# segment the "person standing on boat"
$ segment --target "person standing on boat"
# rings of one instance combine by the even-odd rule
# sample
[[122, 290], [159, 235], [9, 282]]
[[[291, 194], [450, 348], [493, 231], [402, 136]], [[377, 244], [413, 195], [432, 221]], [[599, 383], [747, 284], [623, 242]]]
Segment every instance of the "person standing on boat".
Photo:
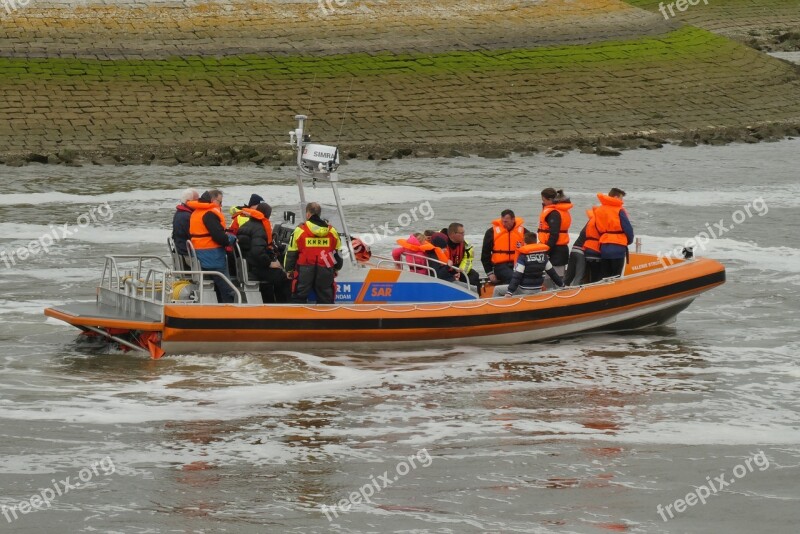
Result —
[[582, 285], [587, 278], [588, 271], [588, 283], [600, 281], [600, 252], [599, 233], [597, 232], [593, 209], [586, 211], [588, 220], [582, 229], [572, 248], [564, 279], [565, 285], [574, 286]]
[[634, 232], [626, 211], [623, 206], [623, 198], [626, 194], [622, 189], [612, 188], [607, 196], [599, 192], [597, 195], [602, 205], [594, 208], [596, 225], [599, 235], [601, 263], [601, 274], [603, 278], [622, 275], [628, 251], [628, 246], [634, 241]]
[[539, 219], [538, 234], [538, 243], [547, 245], [549, 249], [549, 258], [557, 273], [563, 278], [569, 259], [569, 229], [571, 225], [571, 216], [569, 211], [573, 206], [569, 199], [564, 194], [563, 190], [556, 190], [552, 188], [546, 188], [541, 191], [542, 209]]
[[187, 202], [196, 201], [199, 197], [199, 193], [194, 189], [189, 188], [183, 191], [180, 204], [176, 206], [176, 210], [173, 217], [172, 230], [172, 239], [176, 250], [183, 262], [183, 270], [190, 270], [190, 264], [186, 242], [190, 239], [190, 218], [193, 210], [187, 205]]
[[273, 243], [273, 230], [269, 218], [272, 212], [271, 206], [266, 203], [260, 203], [255, 209], [245, 208], [241, 209], [248, 217], [247, 221], [239, 228], [237, 239], [244, 258], [247, 264], [248, 272], [251, 278], [260, 282], [259, 288], [264, 303], [285, 303], [289, 301], [291, 288], [281, 264], [278, 260]]
[[447, 239], [447, 251], [452, 264], [460, 269], [467, 275], [470, 285], [477, 289], [480, 282], [480, 277], [477, 271], [473, 270], [474, 254], [474, 249], [470, 244], [465, 241], [465, 229], [462, 223], [453, 222], [441, 233], [446, 233]]
[[291, 303], [307, 303], [309, 294], [313, 288], [317, 296], [317, 304], [333, 304], [335, 300], [335, 274], [343, 267], [343, 260], [339, 253], [341, 242], [338, 231], [321, 218], [321, 206], [314, 201], [306, 205], [306, 221], [295, 229], [288, 245], [284, 265], [292, 284]]
[[489, 282], [496, 284], [509, 284], [512, 277], [517, 250], [524, 245], [524, 235], [526, 231], [523, 218], [516, 218], [513, 210], [507, 209], [501, 212], [501, 217], [492, 222], [492, 227], [488, 229], [484, 237], [481, 258], [482, 265], [489, 278]]
[[[221, 208], [223, 198], [223, 194], [220, 190], [214, 189], [203, 193], [197, 201], [187, 202], [187, 206], [193, 210], [190, 219], [190, 229], [191, 241], [196, 251], [198, 260], [203, 271], [217, 271], [221, 273], [229, 280], [228, 262], [225, 248], [235, 242], [235, 236], [226, 233], [226, 221]], [[233, 303], [236, 298], [232, 288], [218, 276], [211, 276], [213, 281], [218, 301], [222, 303]]]
[[525, 245], [519, 249], [519, 253], [516, 261], [512, 278], [510, 284], [496, 286], [494, 290], [494, 297], [534, 294], [542, 291], [545, 271], [557, 287], [564, 287], [564, 281], [549, 260], [548, 253], [549, 247], [545, 244], [537, 242], [537, 234], [526, 232], [524, 239]]
[[232, 206], [229, 211], [232, 217], [231, 225], [228, 231], [236, 235], [238, 232], [239, 228], [245, 224], [249, 218], [249, 214], [243, 210], [248, 209], [255, 210], [262, 203], [264, 203], [264, 198], [257, 194], [251, 194], [250, 198], [247, 204], [243, 206]]

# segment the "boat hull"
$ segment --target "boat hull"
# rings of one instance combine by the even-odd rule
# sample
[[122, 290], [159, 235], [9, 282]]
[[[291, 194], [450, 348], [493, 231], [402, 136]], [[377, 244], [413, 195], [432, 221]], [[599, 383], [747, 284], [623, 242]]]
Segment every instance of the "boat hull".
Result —
[[410, 305], [256, 306], [166, 306], [162, 344], [166, 352], [211, 352], [288, 349], [394, 348], [460, 344], [488, 345], [526, 343], [592, 331], [628, 330], [669, 322], [699, 294], [724, 282], [726, 273], [720, 264], [711, 260], [697, 260], [658, 271], [600, 284], [517, 298], [441, 304]]
[[130, 334], [135, 340], [129, 347], [148, 350], [154, 355], [164, 353], [215, 353], [296, 349], [410, 348], [461, 344], [480, 345], [500, 345], [534, 342], [589, 332], [631, 330], [670, 322], [700, 294], [725, 282], [725, 268], [718, 262], [704, 258], [664, 265], [653, 255], [632, 254], [632, 260], [624, 277], [587, 285], [521, 297], [428, 303], [401, 303], [312, 305], [167, 303], [157, 308], [141, 307], [130, 310], [130, 300], [100, 287], [96, 312], [88, 303], [46, 309], [45, 314], [83, 329], [121, 342], [120, 332]]

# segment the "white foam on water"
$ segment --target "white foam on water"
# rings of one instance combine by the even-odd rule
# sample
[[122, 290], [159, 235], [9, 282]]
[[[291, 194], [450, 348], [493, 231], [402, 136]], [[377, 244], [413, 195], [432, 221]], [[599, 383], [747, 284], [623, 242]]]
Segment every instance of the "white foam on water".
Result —
[[[73, 234], [63, 237], [55, 225], [51, 226], [28, 224], [21, 228], [15, 223], [0, 223], [0, 231], [4, 236], [13, 236], [13, 241], [4, 243], [2, 249], [9, 253], [21, 246], [26, 247], [33, 240], [41, 240], [46, 243], [53, 243], [48, 245], [49, 250], [62, 246], [66, 242], [80, 242], [104, 244], [121, 243], [127, 244], [134, 243], [163, 243], [166, 250], [166, 240], [171, 234], [171, 229], [165, 228], [139, 227], [114, 227], [103, 225], [94, 225], [83, 228], [72, 226]], [[37, 249], [34, 258], [48, 253], [42, 249]], [[52, 239], [54, 228], [58, 239]]]
[[42, 315], [44, 308], [61, 305], [65, 303], [64, 301], [41, 300], [21, 301], [10, 300], [4, 299], [0, 299], [0, 315]]
[[[12, 282], [12, 278], [31, 278], [36, 280], [58, 282], [77, 282], [89, 280], [99, 281], [102, 273], [102, 267], [98, 267], [97, 264], [89, 265], [85, 268], [56, 267], [52, 268], [31, 268], [29, 264], [23, 262], [18, 269], [10, 269], [3, 275], [8, 277], [8, 282]], [[2, 279], [0, 284], [6, 282], [6, 279]], [[16, 285], [18, 280], [13, 280]]]
[[750, 205], [751, 213], [757, 216], [758, 212], [755, 207], [765, 204], [769, 207], [784, 208], [800, 207], [800, 184], [796, 183], [790, 184], [779, 184], [773, 190], [772, 186], [759, 189], [710, 190], [685, 190], [663, 191], [643, 190], [635, 192], [635, 197], [628, 201], [637, 205], [654, 204], [675, 205], [685, 207], [729, 206], [733, 212]]
[[[338, 187], [344, 205], [361, 205], [374, 206], [379, 198], [381, 205], [392, 204], [418, 204], [437, 201], [449, 198], [491, 198], [496, 199], [519, 198], [519, 191], [461, 191], [450, 189], [435, 190], [416, 186], [373, 184], [358, 185], [343, 183]], [[160, 209], [173, 208], [178, 204], [183, 188], [180, 189], [148, 189], [90, 195], [69, 193], [56, 191], [36, 193], [12, 193], [4, 197], [4, 205], [11, 206], [59, 204], [83, 204], [97, 206], [107, 203], [112, 204], [112, 213], [117, 202], [137, 206], [145, 206], [149, 209]], [[300, 202], [296, 185], [269, 184], [265, 186], [233, 186], [223, 188], [224, 198], [224, 209], [246, 202], [252, 193], [258, 193], [272, 206], [285, 206], [296, 205]], [[311, 190], [306, 183], [306, 197], [325, 204], [334, 204], [335, 199], [331, 188], [326, 185]]]
[[[800, 248], [786, 247], [766, 247], [747, 241], [738, 240], [731, 238], [722, 237], [715, 239], [711, 239], [701, 247], [694, 245], [695, 257], [709, 257], [724, 262], [738, 262], [737, 266], [725, 265], [731, 267], [754, 269], [767, 272], [800, 273]], [[694, 236], [680, 237], [671, 237], [644, 235], [640, 235], [643, 243], [643, 252], [672, 257], [676, 257], [675, 251], [686, 245], [688, 239], [694, 239]]]

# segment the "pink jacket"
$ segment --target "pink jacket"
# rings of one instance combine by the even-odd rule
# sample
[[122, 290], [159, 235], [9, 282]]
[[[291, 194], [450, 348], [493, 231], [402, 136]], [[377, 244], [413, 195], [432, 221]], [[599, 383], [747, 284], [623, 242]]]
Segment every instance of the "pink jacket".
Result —
[[392, 250], [392, 256], [395, 261], [401, 262], [405, 254], [405, 262], [411, 266], [410, 271], [427, 275], [427, 269], [416, 267], [417, 265], [426, 266], [427, 264], [424, 256], [424, 252], [418, 248], [421, 244], [417, 238], [412, 233], [406, 240], [398, 239], [397, 243], [402, 245]]

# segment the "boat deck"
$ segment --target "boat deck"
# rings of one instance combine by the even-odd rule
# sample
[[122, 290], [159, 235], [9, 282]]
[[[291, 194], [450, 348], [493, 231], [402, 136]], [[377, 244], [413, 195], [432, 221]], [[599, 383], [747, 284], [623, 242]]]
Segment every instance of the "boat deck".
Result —
[[107, 328], [116, 328], [151, 331], [161, 331], [163, 327], [162, 319], [156, 319], [140, 314], [122, 310], [111, 306], [99, 304], [95, 302], [74, 303], [45, 309], [45, 315], [61, 320], [73, 325]]

